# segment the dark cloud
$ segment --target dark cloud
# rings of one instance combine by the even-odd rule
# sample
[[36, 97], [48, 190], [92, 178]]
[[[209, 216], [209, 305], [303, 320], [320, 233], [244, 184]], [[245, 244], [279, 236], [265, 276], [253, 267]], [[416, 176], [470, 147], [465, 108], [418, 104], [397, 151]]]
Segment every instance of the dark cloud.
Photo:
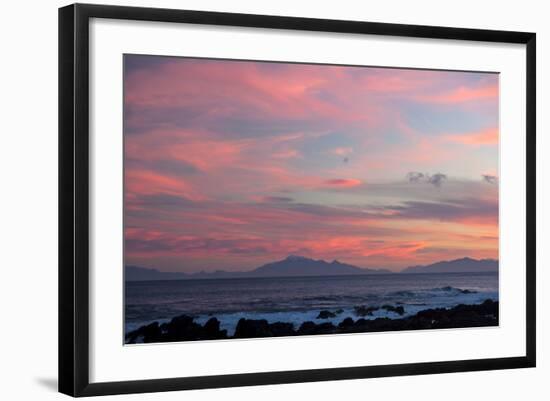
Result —
[[149, 252], [168, 251], [173, 249], [170, 243], [166, 241], [154, 240], [145, 240], [129, 238], [126, 238], [125, 243], [125, 251], [130, 252], [136, 251], [137, 252]]
[[208, 131], [210, 135], [226, 139], [245, 139], [261, 137], [265, 138], [285, 134], [291, 132], [306, 132], [324, 131], [330, 126], [335, 127], [334, 123], [321, 118], [315, 121], [305, 118], [285, 118], [281, 116], [275, 116], [268, 114], [261, 110], [252, 110], [248, 107], [242, 106], [242, 113], [237, 108], [234, 116], [213, 116], [211, 109], [224, 108], [224, 103], [213, 102], [211, 106], [207, 107], [202, 104], [181, 106], [175, 105], [137, 105], [126, 102], [124, 110], [124, 133], [128, 135], [136, 135], [147, 134], [155, 130], [169, 129], [178, 130], [178, 129]]
[[266, 196], [262, 198], [262, 202], [275, 203], [283, 203], [292, 202], [293, 200], [293, 198], [281, 196]]
[[161, 210], [181, 210], [189, 208], [198, 208], [202, 206], [204, 202], [197, 202], [182, 196], [175, 195], [164, 193], [158, 193], [156, 194], [140, 194], [131, 199], [126, 200], [126, 206], [133, 206], [148, 210], [149, 212], [153, 212]]
[[472, 198], [465, 198], [467, 199], [445, 200], [438, 202], [410, 201], [398, 206], [386, 207], [385, 210], [392, 211], [391, 218], [401, 218], [422, 219], [446, 221], [456, 221], [468, 219], [483, 221], [491, 220], [498, 221], [498, 202]]
[[366, 218], [372, 215], [368, 213], [364, 212], [358, 208], [351, 208], [332, 206], [328, 206], [315, 204], [303, 203], [296, 203], [291, 206], [288, 210], [297, 211], [309, 215], [311, 215], [328, 218], [341, 218], [345, 217], [354, 218]]
[[485, 182], [494, 185], [498, 183], [498, 177], [494, 175], [484, 174], [481, 176], [484, 183]]
[[440, 188], [444, 181], [447, 180], [447, 175], [438, 172], [432, 175], [425, 173], [417, 172], [414, 171], [407, 173], [406, 178], [411, 183], [428, 183], [438, 188]]
[[245, 248], [229, 248], [228, 252], [235, 255], [261, 255], [265, 254], [270, 251], [265, 247], [257, 246], [259, 247]]
[[429, 183], [439, 188], [446, 179], [447, 181], [447, 176], [444, 174], [440, 173], [436, 173], [436, 174], [429, 176], [427, 176], [427, 179]]
[[423, 173], [419, 172], [409, 172], [408, 174], [407, 172], [407, 177], [408, 181], [414, 183], [419, 182], [423, 180], [425, 176]]
[[155, 130], [171, 129], [173, 130], [182, 129], [201, 128], [201, 120], [208, 111], [197, 105], [191, 105], [187, 107], [167, 106], [162, 107], [135, 105], [127, 102], [124, 107], [124, 131], [125, 135], [134, 135], [149, 134]]
[[174, 60], [174, 57], [168, 57], [158, 56], [152, 57], [148, 55], [143, 55], [127, 54], [123, 56], [124, 72], [126, 74], [131, 74], [138, 71], [153, 71], [158, 69]]
[[273, 116], [265, 114], [262, 110], [256, 110], [254, 116], [247, 114], [241, 117], [237, 116], [218, 118], [214, 118], [208, 114], [207, 119], [200, 119], [201, 126], [206, 127], [208, 130], [222, 134], [224, 138], [238, 139], [242, 139], [277, 136], [291, 132], [300, 132], [307, 131], [312, 132], [325, 129], [329, 123], [321, 119], [312, 122], [310, 119], [301, 118], [284, 118], [280, 116]]
[[139, 170], [139, 169], [157, 172], [163, 175], [171, 176], [176, 178], [184, 175], [188, 175], [200, 173], [200, 170], [191, 164], [184, 161], [166, 159], [150, 161], [148, 160], [141, 160], [136, 158], [126, 157], [124, 168], [131, 171], [132, 169]]
[[201, 251], [221, 251], [234, 254], [260, 254], [267, 251], [261, 240], [239, 239], [220, 239], [210, 238], [174, 239], [166, 236], [165, 238], [146, 240], [127, 238], [125, 242], [125, 247], [127, 251], [138, 252], [149, 252], [168, 251], [182, 253], [180, 252]]

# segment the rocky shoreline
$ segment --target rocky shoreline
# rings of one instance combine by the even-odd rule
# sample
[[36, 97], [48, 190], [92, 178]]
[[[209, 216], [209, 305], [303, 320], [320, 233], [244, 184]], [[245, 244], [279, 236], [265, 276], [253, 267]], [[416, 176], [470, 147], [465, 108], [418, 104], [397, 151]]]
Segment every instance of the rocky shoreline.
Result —
[[[184, 315], [173, 318], [170, 322], [160, 324], [156, 322], [143, 326], [126, 334], [125, 340], [127, 344], [189, 341], [237, 338], [249, 338], [328, 334], [355, 333], [410, 330], [456, 328], [498, 326], [498, 302], [489, 299], [478, 305], [467, 305], [461, 304], [449, 309], [441, 308], [423, 310], [412, 316], [394, 319], [387, 318], [365, 319], [360, 316], [370, 316], [374, 310], [381, 309], [391, 310], [399, 315], [403, 315], [405, 311], [402, 306], [394, 307], [386, 305], [379, 307], [371, 307], [359, 306], [355, 308], [357, 320], [347, 317], [337, 324], [330, 322], [316, 323], [312, 321], [303, 322], [297, 329], [292, 323], [282, 322], [270, 323], [266, 320], [240, 319], [233, 336], [228, 336], [227, 330], [221, 329], [219, 320], [213, 316], [203, 325], [195, 322], [193, 317]], [[318, 319], [334, 316], [335, 312], [324, 310], [319, 312]]]

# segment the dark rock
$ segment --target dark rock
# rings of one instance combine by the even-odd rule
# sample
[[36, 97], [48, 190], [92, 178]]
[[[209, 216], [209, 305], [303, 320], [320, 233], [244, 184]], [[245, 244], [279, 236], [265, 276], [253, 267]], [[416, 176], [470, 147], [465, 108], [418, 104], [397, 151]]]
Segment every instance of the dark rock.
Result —
[[218, 339], [227, 338], [227, 330], [220, 330], [220, 323], [217, 318], [210, 318], [203, 327], [202, 334], [202, 339]]
[[446, 328], [469, 327], [478, 327], [498, 325], [498, 302], [487, 300], [478, 305], [468, 305], [460, 304], [450, 309], [440, 308], [424, 310], [419, 312], [414, 316], [409, 318], [413, 324], [419, 328]]
[[211, 333], [218, 332], [220, 327], [220, 323], [217, 318], [213, 317], [208, 320], [205, 324], [203, 328], [205, 333]]
[[277, 322], [270, 324], [264, 319], [260, 320], [244, 319], [245, 318], [239, 320], [236, 329], [234, 337], [237, 338], [271, 337], [282, 336], [292, 336], [296, 334], [292, 323], [281, 322]]
[[391, 305], [383, 305], [381, 308], [387, 311], [396, 313], [400, 315], [402, 315], [406, 312], [405, 311], [403, 306], [399, 306], [395, 307]]
[[241, 318], [238, 322], [234, 336], [236, 338], [266, 337], [272, 336], [267, 320], [263, 319], [257, 320]]
[[316, 328], [315, 329], [315, 334], [332, 334], [336, 332], [336, 326], [333, 324], [329, 322], [325, 322], [325, 323], [318, 324]]
[[309, 321], [303, 323], [300, 327], [297, 334], [302, 335], [326, 334], [331, 334], [336, 333], [336, 326], [329, 322], [325, 322], [320, 324], [316, 324], [313, 322]]
[[146, 343], [159, 342], [168, 342], [197, 340], [220, 339], [227, 338], [227, 330], [220, 330], [220, 322], [215, 318], [211, 318], [202, 326], [194, 321], [192, 317], [186, 315], [182, 315], [172, 319], [171, 321], [160, 325], [156, 322], [143, 326], [127, 335], [126, 340], [127, 343], [145, 342]]
[[352, 318], [350, 317], [348, 317], [338, 324], [338, 327], [341, 329], [345, 329], [353, 326], [354, 324], [354, 322]]
[[371, 320], [361, 319], [357, 320], [353, 325], [339, 325], [339, 330], [344, 333], [359, 332], [371, 332], [388, 331], [411, 330], [447, 328], [472, 327], [478, 327], [498, 325], [498, 302], [487, 300], [478, 305], [459, 305], [450, 309], [440, 308], [429, 309], [418, 312], [416, 315], [405, 318], [395, 319], [383, 318], [379, 318]]
[[148, 343], [155, 342], [160, 338], [161, 334], [160, 328], [158, 322], [154, 322], [154, 323], [148, 325], [144, 327], [142, 331], [144, 336], [144, 342]]
[[[367, 319], [361, 318], [356, 321], [349, 317], [340, 322], [337, 327], [329, 322], [317, 324], [311, 321], [305, 322], [296, 331], [291, 323], [279, 322], [270, 324], [265, 320], [240, 319], [237, 325], [234, 338], [245, 338], [302, 335], [371, 332], [447, 328], [474, 327], [493, 326], [498, 325], [499, 317], [498, 313], [499, 307], [498, 301], [486, 300], [482, 303], [477, 305], [467, 305], [461, 304], [449, 309], [441, 308], [427, 309], [419, 312], [413, 316], [395, 319], [385, 318]], [[126, 343], [183, 341], [228, 338], [226, 330], [220, 330], [220, 322], [215, 318], [211, 318], [202, 326], [194, 321], [192, 317], [184, 315], [173, 318], [169, 323], [160, 324], [156, 322], [143, 326], [127, 334], [125, 338]], [[403, 306], [384, 305], [380, 308], [402, 315], [404, 311]], [[379, 308], [362, 306], [355, 308], [358, 314], [363, 313], [365, 317]]]
[[317, 326], [314, 322], [310, 321], [305, 321], [307, 322], [302, 323], [297, 332], [300, 335], [307, 335], [314, 334], [314, 331]]
[[478, 305], [478, 310], [482, 313], [486, 314], [487, 315], [493, 315], [497, 318], [498, 318], [499, 310], [499, 303], [491, 300], [487, 299], [480, 305]]
[[317, 319], [326, 319], [336, 317], [336, 314], [333, 312], [326, 310], [321, 310], [316, 318]]
[[192, 317], [186, 315], [182, 315], [172, 319], [168, 324], [166, 328], [166, 332], [164, 335], [165, 341], [184, 341], [201, 339], [202, 330], [202, 326], [196, 323]]
[[331, 334], [336, 332], [336, 326], [329, 322], [325, 322], [318, 325], [317, 324], [317, 329], [316, 329], [318, 334]]
[[377, 307], [356, 306], [358, 307], [354, 307], [354, 311], [357, 316], [372, 316], [373, 312], [381, 308]]
[[126, 343], [136, 343], [141, 342], [148, 343], [161, 341], [161, 331], [158, 322], [154, 322], [152, 323], [141, 327], [131, 332], [126, 335]]
[[274, 322], [276, 323], [269, 324], [269, 329], [272, 334], [272, 336], [292, 336], [296, 334], [294, 327], [292, 323], [278, 322]]

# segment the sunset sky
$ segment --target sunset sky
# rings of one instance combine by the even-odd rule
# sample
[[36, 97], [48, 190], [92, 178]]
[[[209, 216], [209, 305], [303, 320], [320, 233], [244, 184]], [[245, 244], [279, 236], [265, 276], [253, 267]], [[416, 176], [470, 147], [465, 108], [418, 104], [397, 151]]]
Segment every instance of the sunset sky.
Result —
[[292, 254], [330, 261], [335, 259], [362, 267], [381, 267], [397, 270], [407, 266], [465, 257], [498, 259], [498, 74], [296, 64], [126, 55], [124, 72], [125, 208], [125, 263], [167, 271], [248, 270]]

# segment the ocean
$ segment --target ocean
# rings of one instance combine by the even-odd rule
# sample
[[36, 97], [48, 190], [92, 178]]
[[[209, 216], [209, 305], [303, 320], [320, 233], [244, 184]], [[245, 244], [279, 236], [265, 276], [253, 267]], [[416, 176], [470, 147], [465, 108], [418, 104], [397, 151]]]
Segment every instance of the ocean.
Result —
[[[364, 306], [380, 306], [384, 305], [403, 306], [405, 313], [401, 316], [394, 312], [380, 309], [364, 319], [373, 319], [379, 317], [399, 318], [413, 315], [422, 310], [439, 307], [449, 308], [461, 304], [478, 304], [487, 299], [498, 301], [498, 273], [440, 273], [436, 274], [393, 274], [304, 277], [206, 279], [152, 281], [130, 281], [125, 283], [125, 329], [126, 333], [152, 321], [167, 322], [176, 316], [184, 314], [195, 317], [196, 322], [203, 324], [213, 316], [220, 321], [221, 329], [227, 329], [229, 336], [233, 334], [239, 318], [266, 319], [269, 323], [280, 322], [291, 322], [297, 328], [305, 321], [338, 323], [347, 317], [357, 318], [353, 307]], [[339, 313], [334, 318], [316, 319], [321, 309]]]

